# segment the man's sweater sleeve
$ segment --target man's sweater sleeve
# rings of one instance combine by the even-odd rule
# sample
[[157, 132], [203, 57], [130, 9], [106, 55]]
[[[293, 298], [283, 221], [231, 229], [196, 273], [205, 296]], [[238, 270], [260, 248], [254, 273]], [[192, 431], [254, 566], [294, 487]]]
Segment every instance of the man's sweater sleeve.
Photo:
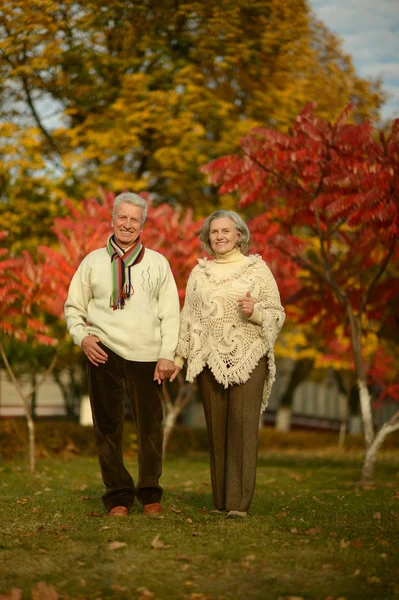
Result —
[[82, 275], [83, 269], [81, 265], [74, 275], [70, 285], [67, 299], [64, 306], [65, 315], [67, 328], [75, 344], [81, 346], [82, 341], [86, 335], [86, 322], [88, 305], [93, 296], [90, 286], [86, 285], [82, 280]]
[[180, 315], [180, 309], [178, 292], [176, 284], [168, 262], [166, 260], [165, 273], [159, 290], [158, 301], [158, 315], [161, 322], [161, 334], [162, 340], [159, 358], [166, 359], [173, 361], [178, 338]]

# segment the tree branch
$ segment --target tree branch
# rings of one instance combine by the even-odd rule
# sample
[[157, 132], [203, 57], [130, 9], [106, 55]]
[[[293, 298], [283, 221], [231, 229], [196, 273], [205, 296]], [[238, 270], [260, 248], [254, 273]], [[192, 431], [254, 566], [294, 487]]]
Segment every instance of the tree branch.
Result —
[[386, 268], [393, 253], [396, 243], [396, 239], [395, 239], [385, 258], [383, 262], [381, 263], [380, 268], [371, 282], [362, 299], [359, 310], [359, 315], [362, 312], [367, 302], [371, 292], [374, 287], [386, 269]]

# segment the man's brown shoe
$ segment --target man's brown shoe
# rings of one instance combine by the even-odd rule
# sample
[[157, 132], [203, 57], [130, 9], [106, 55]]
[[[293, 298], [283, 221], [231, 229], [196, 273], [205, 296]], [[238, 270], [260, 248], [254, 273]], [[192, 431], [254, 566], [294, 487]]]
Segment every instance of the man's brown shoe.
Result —
[[127, 517], [128, 515], [128, 508], [124, 506], [115, 506], [108, 512], [108, 516], [113, 517]]
[[163, 510], [160, 504], [161, 503], [152, 503], [144, 505], [144, 514], [151, 515], [159, 515], [163, 513]]

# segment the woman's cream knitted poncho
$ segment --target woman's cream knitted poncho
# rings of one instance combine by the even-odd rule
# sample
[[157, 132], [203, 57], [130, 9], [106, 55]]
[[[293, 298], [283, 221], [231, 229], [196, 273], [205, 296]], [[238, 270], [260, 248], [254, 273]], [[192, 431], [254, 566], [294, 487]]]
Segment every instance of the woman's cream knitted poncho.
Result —
[[[223, 276], [217, 276], [211, 268], [211, 262], [206, 259], [199, 259], [188, 280], [185, 303], [182, 311], [179, 338], [176, 355], [187, 360], [187, 380], [193, 382], [196, 376], [208, 365], [217, 381], [226, 387], [246, 382], [261, 358], [267, 354], [268, 360], [268, 373], [263, 392], [262, 411], [266, 408], [275, 376], [274, 344], [285, 318], [276, 282], [270, 270], [259, 255], [251, 255], [238, 265], [237, 269]], [[239, 310], [237, 299], [245, 295], [248, 290], [255, 302], [254, 316], [249, 319]]]

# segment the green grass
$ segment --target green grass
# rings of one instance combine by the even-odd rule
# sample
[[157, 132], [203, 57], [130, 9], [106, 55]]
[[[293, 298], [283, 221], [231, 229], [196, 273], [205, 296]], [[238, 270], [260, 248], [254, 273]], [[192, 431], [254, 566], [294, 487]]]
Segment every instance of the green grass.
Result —
[[[0, 594], [9, 593], [13, 587], [21, 588], [25, 600], [41, 580], [55, 587], [60, 597], [77, 599], [206, 600], [285, 600], [292, 598], [331, 600], [386, 600], [399, 597], [399, 458], [396, 450], [378, 461], [376, 485], [366, 490], [357, 485], [362, 460], [357, 455], [335, 454], [320, 451], [316, 454], [291, 452], [260, 455], [258, 469], [257, 486], [250, 517], [238, 522], [213, 513], [207, 453], [166, 459], [162, 481], [165, 491], [163, 517], [146, 517], [136, 505], [128, 519], [110, 519], [104, 515], [101, 502], [102, 484], [96, 458], [78, 457], [67, 460], [40, 460], [37, 474], [30, 474], [25, 463], [16, 461], [4, 462], [1, 471]], [[135, 460], [129, 457], [126, 462], [133, 475], [137, 472]], [[127, 545], [111, 551], [110, 544], [117, 541]], [[151, 546], [156, 536], [162, 547], [155, 549]]]

